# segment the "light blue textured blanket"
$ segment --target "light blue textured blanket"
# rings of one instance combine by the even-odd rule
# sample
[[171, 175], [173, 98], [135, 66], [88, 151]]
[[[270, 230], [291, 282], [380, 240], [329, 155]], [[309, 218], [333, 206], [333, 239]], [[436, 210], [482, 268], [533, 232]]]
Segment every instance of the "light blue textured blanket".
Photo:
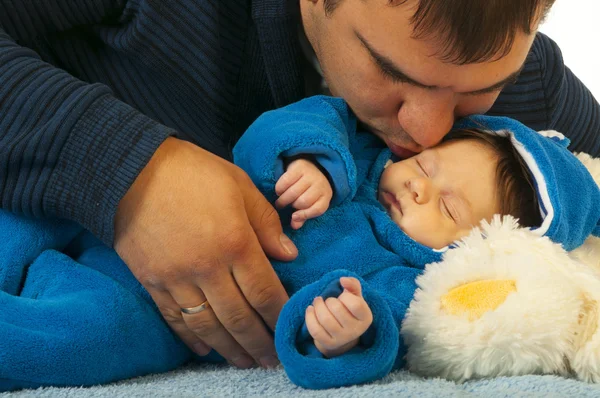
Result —
[[472, 381], [460, 384], [439, 379], [426, 380], [405, 371], [395, 372], [372, 384], [317, 391], [303, 389], [293, 384], [287, 377], [282, 369], [272, 370], [255, 369], [251, 370], [240, 370], [220, 365], [190, 365], [168, 373], [137, 378], [101, 386], [85, 388], [46, 388], [35, 390], [23, 390], [11, 393], [0, 393], [0, 398], [45, 397], [59, 398], [74, 397], [126, 397], [131, 398], [140, 397], [244, 397], [253, 396], [276, 397], [302, 396], [311, 397], [337, 397], [335, 398], [372, 396], [383, 397], [393, 396], [410, 397], [483, 397], [487, 398], [506, 397], [578, 397], [600, 397], [600, 385], [590, 384], [554, 376], [521, 376]]

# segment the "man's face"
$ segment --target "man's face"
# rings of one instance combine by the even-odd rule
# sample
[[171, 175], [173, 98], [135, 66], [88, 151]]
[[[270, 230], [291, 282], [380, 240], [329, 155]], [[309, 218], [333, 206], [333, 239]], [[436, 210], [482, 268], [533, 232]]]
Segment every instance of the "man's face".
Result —
[[496, 176], [497, 156], [490, 148], [473, 140], [454, 140], [426, 150], [415, 156], [390, 165], [383, 172], [379, 185], [378, 198], [396, 224], [409, 236], [421, 244], [438, 249], [443, 247], [467, 235], [473, 227], [483, 220], [491, 220], [493, 215], [500, 212], [496, 186]]
[[410, 22], [416, 0], [410, 0], [403, 5], [390, 7], [387, 0], [343, 0], [330, 16], [326, 16], [321, 0], [300, 0], [304, 28], [319, 60], [326, 81], [333, 95], [344, 98], [362, 123], [375, 134], [385, 141], [392, 151], [400, 157], [405, 157], [437, 144], [450, 129], [456, 118], [485, 112], [490, 109], [503, 87], [513, 81], [524, 63], [535, 35], [517, 34], [511, 51], [499, 60], [474, 64], [458, 65], [443, 62], [434, 56], [440, 50], [434, 39], [413, 40]]

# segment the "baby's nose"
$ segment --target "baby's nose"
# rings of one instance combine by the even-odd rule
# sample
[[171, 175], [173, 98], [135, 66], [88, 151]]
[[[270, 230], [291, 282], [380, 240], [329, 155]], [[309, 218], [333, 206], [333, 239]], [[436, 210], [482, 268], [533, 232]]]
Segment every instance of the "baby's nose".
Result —
[[430, 200], [431, 192], [431, 184], [428, 178], [421, 177], [417, 177], [407, 181], [407, 186], [410, 191], [411, 192], [416, 203], [421, 204], [425, 204]]

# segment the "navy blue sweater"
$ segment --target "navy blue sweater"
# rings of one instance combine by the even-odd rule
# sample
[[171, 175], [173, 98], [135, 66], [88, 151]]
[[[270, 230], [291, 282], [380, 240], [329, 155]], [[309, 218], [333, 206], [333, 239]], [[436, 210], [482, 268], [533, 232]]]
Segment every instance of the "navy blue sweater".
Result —
[[[2, 1], [0, 20], [0, 208], [37, 217], [56, 216], [77, 221], [111, 246], [113, 239], [113, 221], [118, 203], [157, 148], [167, 136], [174, 135], [193, 142], [228, 159], [232, 145], [254, 119], [263, 112], [301, 99], [304, 95], [301, 53], [297, 35], [299, 19], [298, 0], [40, 0], [36, 1]], [[511, 116], [537, 130], [556, 129], [571, 138], [574, 150], [583, 150], [596, 156], [600, 154], [600, 107], [587, 90], [564, 64], [556, 43], [538, 33], [525, 67], [517, 83], [505, 89], [489, 114]]]

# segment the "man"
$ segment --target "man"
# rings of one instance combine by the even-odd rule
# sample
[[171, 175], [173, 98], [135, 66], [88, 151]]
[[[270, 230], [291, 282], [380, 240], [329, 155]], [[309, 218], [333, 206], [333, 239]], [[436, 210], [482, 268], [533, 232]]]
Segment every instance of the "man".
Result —
[[37, 217], [52, 216], [76, 220], [115, 249], [152, 296], [171, 328], [201, 356], [213, 348], [238, 367], [273, 366], [277, 361], [270, 332], [287, 297], [267, 259], [292, 260], [298, 252], [283, 234], [276, 214], [242, 171], [229, 162], [231, 145], [260, 113], [320, 92], [320, 77], [311, 66], [317, 61], [330, 92], [345, 99], [366, 127], [385, 141], [395, 153], [404, 157], [438, 143], [456, 118], [474, 113], [504, 114], [518, 119], [535, 129], [558, 129], [572, 139], [575, 148], [599, 155], [600, 106], [566, 67], [555, 44], [535, 30], [554, 0], [506, 0], [502, 2], [482, 2], [478, 0], [210, 0], [90, 0], [74, 3], [67, 0], [47, 0], [39, 2], [3, 2], [0, 24], [0, 191], [3, 208]]

